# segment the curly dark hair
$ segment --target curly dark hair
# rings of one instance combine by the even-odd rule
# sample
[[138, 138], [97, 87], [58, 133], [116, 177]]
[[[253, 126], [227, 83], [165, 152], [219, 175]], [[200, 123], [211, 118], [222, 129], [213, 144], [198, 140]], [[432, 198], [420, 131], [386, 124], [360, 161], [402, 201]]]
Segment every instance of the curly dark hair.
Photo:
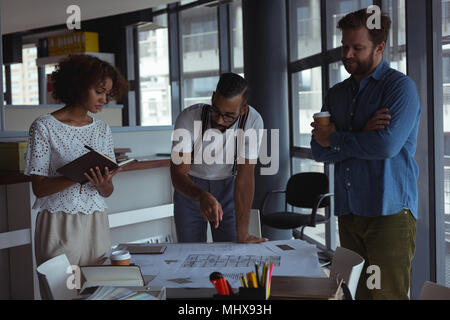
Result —
[[97, 87], [108, 78], [112, 78], [113, 86], [109, 94], [108, 101], [114, 99], [119, 100], [125, 95], [128, 90], [129, 86], [126, 80], [117, 69], [108, 63], [93, 56], [82, 54], [75, 54], [61, 60], [52, 74], [51, 79], [54, 88], [52, 94], [53, 98], [67, 105], [82, 105], [88, 100], [88, 91], [92, 88]]

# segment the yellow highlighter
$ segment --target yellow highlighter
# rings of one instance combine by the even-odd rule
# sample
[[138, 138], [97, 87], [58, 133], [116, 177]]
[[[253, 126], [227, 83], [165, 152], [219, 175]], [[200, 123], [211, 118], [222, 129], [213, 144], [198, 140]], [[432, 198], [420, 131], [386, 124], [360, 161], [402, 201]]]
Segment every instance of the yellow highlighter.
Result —
[[247, 278], [250, 284], [251, 283], [253, 287], [254, 288], [258, 288], [258, 286], [255, 273], [253, 272], [249, 272], [251, 273], [247, 273]]

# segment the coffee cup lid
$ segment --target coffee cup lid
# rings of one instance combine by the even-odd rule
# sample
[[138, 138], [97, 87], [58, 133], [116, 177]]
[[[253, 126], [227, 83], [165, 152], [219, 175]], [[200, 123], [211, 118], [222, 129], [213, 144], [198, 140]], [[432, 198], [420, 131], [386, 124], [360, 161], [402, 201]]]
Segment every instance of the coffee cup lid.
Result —
[[124, 260], [132, 258], [129, 252], [129, 251], [124, 250], [121, 250], [117, 251], [113, 251], [111, 254], [110, 259], [113, 260]]
[[325, 112], [315, 113], [313, 116], [314, 118], [329, 117], [332, 115], [327, 111], [323, 111]]

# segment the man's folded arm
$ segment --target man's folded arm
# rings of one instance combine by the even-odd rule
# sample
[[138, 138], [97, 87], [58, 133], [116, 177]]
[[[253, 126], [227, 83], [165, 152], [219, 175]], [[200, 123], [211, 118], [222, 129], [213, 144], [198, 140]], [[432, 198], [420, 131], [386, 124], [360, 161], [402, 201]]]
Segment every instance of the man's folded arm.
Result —
[[311, 145], [311, 149], [313, 157], [314, 160], [318, 162], [333, 163], [334, 163], [345, 160], [349, 157], [342, 153], [329, 147], [323, 147], [320, 145], [312, 138], [310, 145]]
[[385, 129], [373, 131], [356, 133], [352, 132], [333, 132], [330, 138], [330, 148], [338, 153], [343, 157], [373, 160], [391, 158], [397, 155], [405, 144], [415, 125], [420, 113], [420, 103], [414, 83], [409, 78], [405, 78], [397, 87], [389, 91], [388, 95], [385, 101], [391, 117], [390, 123]]

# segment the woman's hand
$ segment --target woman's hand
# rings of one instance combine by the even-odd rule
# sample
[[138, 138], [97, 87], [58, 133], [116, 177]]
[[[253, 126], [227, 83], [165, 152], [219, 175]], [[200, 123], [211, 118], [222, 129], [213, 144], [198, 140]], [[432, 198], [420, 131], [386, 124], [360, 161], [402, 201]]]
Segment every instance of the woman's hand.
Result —
[[92, 167], [90, 170], [90, 175], [85, 172], [84, 174], [87, 178], [97, 190], [101, 196], [105, 197], [109, 197], [112, 193], [114, 189], [112, 182], [112, 177], [123, 169], [119, 168], [112, 173], [109, 172], [109, 168], [105, 166], [105, 172], [103, 176], [98, 166], [97, 168], [96, 166], [95, 171]]

